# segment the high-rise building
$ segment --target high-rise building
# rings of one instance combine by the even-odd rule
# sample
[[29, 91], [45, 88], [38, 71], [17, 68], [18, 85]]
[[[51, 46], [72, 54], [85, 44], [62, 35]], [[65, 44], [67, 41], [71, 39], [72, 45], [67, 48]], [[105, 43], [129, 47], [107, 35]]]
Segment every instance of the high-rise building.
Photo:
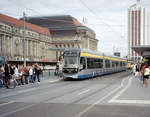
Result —
[[133, 50], [132, 49], [133, 46], [150, 45], [150, 40], [149, 35], [150, 31], [149, 26], [149, 12], [147, 8], [142, 4], [141, 4], [140, 0], [137, 0], [136, 3], [137, 4], [132, 5], [128, 10], [128, 52], [129, 58], [130, 58], [135, 61], [137, 61], [141, 58], [140, 55]]

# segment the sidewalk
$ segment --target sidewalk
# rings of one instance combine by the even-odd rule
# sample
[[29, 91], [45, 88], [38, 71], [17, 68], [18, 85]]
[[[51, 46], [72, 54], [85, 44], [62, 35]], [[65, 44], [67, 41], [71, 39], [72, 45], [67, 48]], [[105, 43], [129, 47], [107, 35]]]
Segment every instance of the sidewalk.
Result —
[[[112, 98], [111, 103], [129, 104], [137, 104], [150, 105], [150, 84], [149, 86], [149, 87], [142, 87], [142, 85], [143, 81], [141, 81], [137, 78], [134, 76], [132, 74], [124, 84], [123, 88], [118, 92], [116, 93], [118, 94], [114, 94], [116, 95]], [[150, 81], [148, 82], [150, 83]]]
[[[51, 72], [47, 71], [43, 71], [43, 74], [40, 75], [40, 82], [41, 80], [40, 84], [50, 83], [59, 81], [61, 79], [59, 77], [54, 75], [54, 70], [49, 71]], [[19, 87], [23, 87], [34, 86], [38, 83], [29, 83], [30, 84], [20, 85], [15, 88]], [[0, 90], [3, 89], [5, 89], [5, 87], [1, 87]], [[35, 81], [37, 82], [37, 80]]]

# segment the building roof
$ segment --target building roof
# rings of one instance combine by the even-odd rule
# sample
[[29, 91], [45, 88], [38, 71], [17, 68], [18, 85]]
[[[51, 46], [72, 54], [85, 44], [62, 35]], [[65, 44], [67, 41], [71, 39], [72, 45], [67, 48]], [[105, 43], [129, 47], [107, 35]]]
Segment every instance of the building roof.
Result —
[[[12, 17], [4, 15], [5, 14], [0, 14], [0, 21], [2, 21], [10, 24], [17, 27], [23, 27], [24, 26], [24, 22], [21, 20], [16, 19]], [[50, 36], [50, 31], [48, 29], [38, 26], [37, 25], [26, 22], [26, 28], [31, 30], [36, 31], [39, 33], [49, 36]]]
[[28, 17], [27, 20], [28, 22], [38, 25], [42, 27], [47, 28], [51, 31], [52, 35], [55, 34], [56, 34], [57, 30], [59, 33], [63, 33], [61, 35], [68, 31], [70, 35], [71, 34], [77, 34], [75, 33], [79, 31], [77, 30], [86, 30], [95, 34], [94, 31], [87, 27], [83, 25], [75, 18], [69, 15], [59, 15], [57, 16], [46, 16], [32, 17]]
[[43, 27], [47, 28], [51, 30], [76, 30], [76, 27], [81, 26], [83, 26], [78, 20], [69, 15], [60, 15], [58, 16], [48, 16], [32, 17], [28, 17], [28, 18], [27, 20], [32, 23], [40, 26]]

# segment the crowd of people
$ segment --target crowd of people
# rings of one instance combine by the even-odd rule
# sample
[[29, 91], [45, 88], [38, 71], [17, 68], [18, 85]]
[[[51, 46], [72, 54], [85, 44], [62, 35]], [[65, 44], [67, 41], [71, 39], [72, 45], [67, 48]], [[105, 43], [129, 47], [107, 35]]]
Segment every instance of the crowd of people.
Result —
[[0, 75], [1, 85], [5, 86], [6, 88], [10, 88], [11, 82], [11, 81], [15, 82], [15, 86], [20, 85], [24, 85], [30, 83], [35, 83], [37, 79], [37, 83], [40, 84], [40, 75], [42, 71], [39, 65], [38, 64], [27, 66], [23, 66], [25, 65], [21, 66], [8, 64], [7, 63], [3, 66], [0, 65]]
[[143, 83], [142, 82], [142, 87], [145, 87], [143, 86], [148, 87], [148, 80], [150, 76], [150, 66], [148, 64], [144, 63], [140, 64], [134, 64], [133, 67], [133, 71], [134, 75], [140, 79]]

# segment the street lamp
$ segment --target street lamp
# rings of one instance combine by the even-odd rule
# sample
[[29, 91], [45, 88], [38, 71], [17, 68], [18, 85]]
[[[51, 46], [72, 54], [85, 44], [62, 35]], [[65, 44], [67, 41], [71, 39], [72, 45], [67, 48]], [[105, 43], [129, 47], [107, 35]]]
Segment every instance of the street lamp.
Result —
[[23, 13], [23, 17], [24, 23], [24, 30], [23, 37], [24, 37], [23, 44], [23, 48], [24, 62], [24, 66], [26, 66], [26, 24], [25, 19], [26, 15], [24, 11]]

